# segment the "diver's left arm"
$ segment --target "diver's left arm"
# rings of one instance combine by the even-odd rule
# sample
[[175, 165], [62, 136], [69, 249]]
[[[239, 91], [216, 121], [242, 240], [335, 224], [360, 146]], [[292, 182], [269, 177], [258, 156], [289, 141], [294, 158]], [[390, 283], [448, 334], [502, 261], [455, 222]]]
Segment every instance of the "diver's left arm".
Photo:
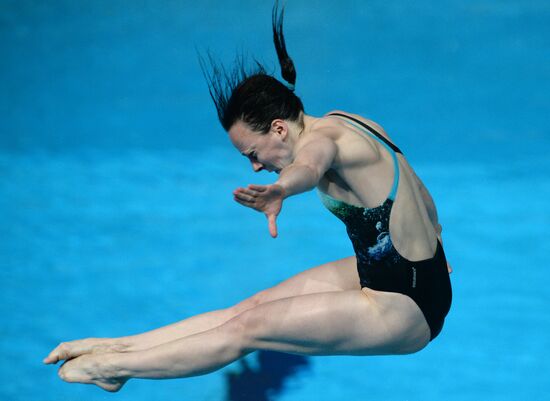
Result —
[[235, 200], [243, 205], [264, 213], [268, 219], [270, 235], [275, 238], [277, 234], [276, 219], [282, 207], [282, 203], [285, 198], [313, 189], [318, 183], [327, 170], [332, 166], [338, 148], [332, 139], [321, 136], [302, 145], [298, 150], [292, 163], [281, 170], [279, 178], [273, 185], [250, 185], [246, 188], [239, 188], [234, 191]]

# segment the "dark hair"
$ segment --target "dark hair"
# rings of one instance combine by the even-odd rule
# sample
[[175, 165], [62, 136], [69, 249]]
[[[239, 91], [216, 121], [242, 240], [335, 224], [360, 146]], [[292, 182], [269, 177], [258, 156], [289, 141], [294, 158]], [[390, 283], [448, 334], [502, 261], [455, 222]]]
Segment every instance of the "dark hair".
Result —
[[267, 73], [264, 67], [255, 58], [253, 67], [247, 67], [245, 57], [241, 55], [237, 56], [234, 67], [230, 72], [221, 65], [208, 53], [208, 67], [205, 59], [199, 55], [199, 61], [204, 75], [207, 81], [210, 94], [216, 107], [219, 120], [225, 130], [229, 130], [237, 120], [241, 120], [250, 126], [252, 130], [267, 134], [273, 120], [278, 118], [293, 121], [298, 121], [301, 113], [304, 109], [302, 102], [294, 93], [294, 87], [296, 80], [296, 72], [293, 61], [287, 53], [283, 30], [284, 7], [279, 11], [278, 0], [276, 0], [272, 12], [273, 39], [279, 62], [283, 79], [288, 82], [288, 86]]

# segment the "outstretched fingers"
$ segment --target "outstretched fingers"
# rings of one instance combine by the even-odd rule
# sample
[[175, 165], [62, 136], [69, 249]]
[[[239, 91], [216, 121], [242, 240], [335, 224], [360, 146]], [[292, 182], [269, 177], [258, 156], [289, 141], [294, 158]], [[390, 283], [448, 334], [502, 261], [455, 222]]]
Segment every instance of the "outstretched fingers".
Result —
[[248, 203], [252, 202], [256, 199], [257, 195], [256, 191], [249, 190], [245, 188], [238, 188], [233, 192], [235, 200], [243, 202], [248, 202]]
[[261, 211], [263, 202], [260, 202], [262, 193], [264, 190], [259, 191], [255, 189], [251, 189], [249, 185], [249, 187], [245, 188], [240, 187], [233, 191], [234, 200], [241, 204], [241, 205], [256, 209], [256, 210]]
[[253, 191], [261, 193], [266, 191], [267, 190], [267, 186], [266, 185], [262, 185], [250, 184], [248, 187], [248, 189]]

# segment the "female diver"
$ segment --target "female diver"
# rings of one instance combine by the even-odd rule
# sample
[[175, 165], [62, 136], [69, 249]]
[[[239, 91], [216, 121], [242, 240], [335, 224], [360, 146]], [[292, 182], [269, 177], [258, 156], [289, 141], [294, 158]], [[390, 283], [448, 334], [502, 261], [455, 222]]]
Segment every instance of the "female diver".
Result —
[[215, 371], [256, 350], [270, 350], [309, 355], [370, 355], [414, 353], [422, 349], [439, 334], [451, 304], [450, 270], [442, 246], [440, 225], [432, 198], [403, 155], [380, 126], [357, 115], [336, 110], [318, 118], [305, 114], [301, 100], [294, 93], [296, 74], [293, 63], [287, 53], [282, 30], [283, 12], [276, 3], [273, 10], [274, 41], [285, 84], [268, 75], [258, 63], [254, 72], [247, 72], [241, 62], [232, 74], [227, 74], [214, 63], [210, 71], [201, 63], [222, 125], [239, 152], [249, 159], [255, 172], [265, 170], [278, 173], [278, 180], [270, 185], [251, 185], [234, 190], [234, 199], [242, 205], [265, 213], [271, 236], [277, 237], [276, 220], [285, 199], [317, 187], [323, 204], [345, 224], [356, 255], [310, 269], [228, 308], [203, 314], [139, 335], [109, 339], [88, 338], [59, 344], [43, 361], [49, 365], [65, 360], [58, 372], [64, 381], [95, 384], [108, 391], [118, 391], [129, 378], [179, 378], [200, 375]]

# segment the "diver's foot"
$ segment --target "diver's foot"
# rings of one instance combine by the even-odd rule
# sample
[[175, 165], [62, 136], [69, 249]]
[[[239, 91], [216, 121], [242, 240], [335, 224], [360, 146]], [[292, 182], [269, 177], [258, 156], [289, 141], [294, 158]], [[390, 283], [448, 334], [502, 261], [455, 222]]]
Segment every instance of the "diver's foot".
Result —
[[122, 352], [128, 348], [128, 345], [122, 344], [110, 338], [86, 338], [86, 339], [64, 342], [60, 344], [50, 352], [50, 354], [42, 361], [46, 364], [54, 364], [59, 361], [72, 359], [85, 354], [99, 354], [111, 352]]
[[61, 379], [67, 382], [72, 383], [94, 384], [103, 389], [110, 392], [116, 392], [120, 390], [129, 378], [126, 378], [117, 376], [117, 371], [108, 363], [108, 354], [98, 355], [87, 354], [65, 362], [60, 368], [58, 374]]

